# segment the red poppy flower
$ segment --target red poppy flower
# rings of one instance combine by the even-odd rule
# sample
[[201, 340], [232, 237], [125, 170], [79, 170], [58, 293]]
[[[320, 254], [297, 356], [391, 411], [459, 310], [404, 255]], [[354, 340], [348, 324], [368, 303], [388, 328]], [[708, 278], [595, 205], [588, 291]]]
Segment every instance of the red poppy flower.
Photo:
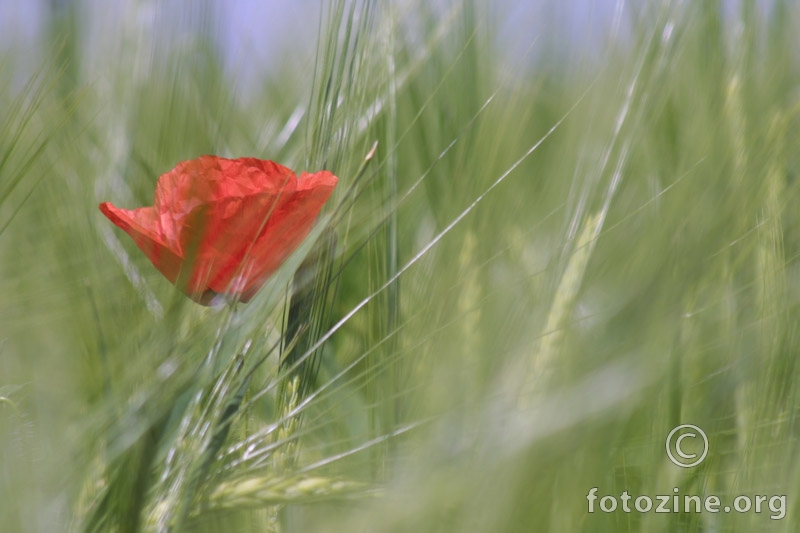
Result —
[[246, 302], [259, 290], [266, 280], [296, 248], [308, 234], [317, 216], [337, 183], [337, 177], [327, 171], [300, 174], [299, 179], [292, 170], [271, 161], [251, 158], [228, 159], [209, 155], [183, 162], [158, 179], [153, 206], [130, 210], [118, 209], [106, 201], [98, 206], [104, 215], [130, 235], [159, 271], [195, 301], [207, 305], [217, 292], [230, 294]]

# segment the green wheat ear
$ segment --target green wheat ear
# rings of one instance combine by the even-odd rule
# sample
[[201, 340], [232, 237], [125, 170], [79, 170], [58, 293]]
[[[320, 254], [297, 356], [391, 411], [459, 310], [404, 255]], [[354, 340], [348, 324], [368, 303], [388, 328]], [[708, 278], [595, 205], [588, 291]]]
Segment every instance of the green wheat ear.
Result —
[[361, 499], [380, 495], [382, 491], [362, 482], [321, 477], [305, 477], [301, 476], [289, 477], [257, 477], [226, 482], [216, 487], [209, 497], [204, 510], [215, 510], [245, 508], [261, 508], [283, 504], [320, 502], [353, 499]]
[[[573, 251], [569, 258], [556, 290], [545, 324], [542, 330], [539, 345], [533, 352], [524, 386], [523, 398], [529, 398], [544, 387], [553, 379], [558, 363], [558, 353], [565, 326], [576, 300], [603, 221], [603, 213], [597, 213], [585, 220], [576, 240]], [[523, 400], [523, 405], [529, 400]]]

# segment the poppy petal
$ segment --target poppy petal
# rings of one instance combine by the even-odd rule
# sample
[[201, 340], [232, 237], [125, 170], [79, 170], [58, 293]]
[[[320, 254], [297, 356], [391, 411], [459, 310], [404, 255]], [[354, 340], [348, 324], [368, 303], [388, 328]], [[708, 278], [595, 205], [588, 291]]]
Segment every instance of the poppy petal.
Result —
[[155, 266], [170, 282], [174, 283], [178, 277], [183, 260], [164, 241], [159, 233], [158, 213], [151, 207], [147, 207], [131, 210], [120, 209], [107, 202], [99, 204], [100, 211], [110, 220], [129, 235]]
[[268, 193], [241, 197], [228, 198], [196, 207], [184, 218], [180, 241], [186, 260], [192, 264], [192, 275], [186, 282], [186, 291], [197, 292], [209, 288], [216, 292], [237, 292], [237, 288], [231, 285], [237, 277], [247, 276], [245, 259], [273, 215], [279, 211], [280, 205], [293, 194], [291, 190], [277, 196]]
[[277, 196], [285, 187], [290, 186], [296, 181], [295, 174], [288, 168], [271, 161], [248, 158], [242, 158], [233, 160], [207, 155], [196, 159], [179, 163], [175, 168], [160, 177], [157, 184], [153, 206], [160, 215], [162, 235], [171, 243], [176, 245], [180, 242], [184, 218], [193, 210], [204, 204], [231, 197], [241, 197], [254, 194], [271, 193]]
[[252, 270], [247, 277], [249, 281], [243, 289], [244, 293], [255, 293], [267, 279], [300, 244], [310, 231], [319, 213], [331, 194], [337, 182], [337, 178], [328, 171], [301, 175], [297, 191], [276, 207], [275, 211], [270, 217], [248, 257]]
[[108, 203], [101, 204], [100, 209], [113, 222], [129, 234], [158, 269], [190, 297], [201, 304], [208, 304], [217, 293], [235, 294], [246, 302], [305, 238], [338, 180], [331, 172], [302, 173], [299, 178], [290, 169], [272, 161], [250, 158], [228, 159], [210, 155], [182, 162], [159, 178], [152, 207], [130, 210], [118, 209]]

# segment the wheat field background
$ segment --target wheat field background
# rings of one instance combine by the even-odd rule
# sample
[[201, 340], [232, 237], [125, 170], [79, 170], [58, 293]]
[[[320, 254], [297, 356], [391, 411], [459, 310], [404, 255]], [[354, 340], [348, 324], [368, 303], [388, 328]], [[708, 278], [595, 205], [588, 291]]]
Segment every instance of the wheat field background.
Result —
[[[493, 2], [474, 0], [328, 0], [291, 19], [267, 61], [249, 48], [235, 54], [220, 47], [220, 13], [226, 2], [129, 1], [104, 14], [96, 1], [52, 2], [41, 16], [41, 31], [24, 43], [6, 38], [0, 66], [0, 526], [3, 532], [108, 531], [206, 532], [471, 531], [747, 532], [800, 530], [800, 367], [800, 294], [799, 5], [791, 1]], [[331, 169], [341, 180], [314, 232], [250, 303], [206, 308], [187, 300], [96, 207], [103, 200], [128, 208], [150, 205], [157, 176], [200, 154], [269, 158], [297, 170]], [[782, 496], [784, 505], [740, 512], [624, 512], [622, 491], [634, 496], [681, 495], [716, 496], [727, 506], [738, 496]], [[682, 423], [701, 427], [709, 441], [707, 458], [695, 468], [678, 468], [664, 452], [668, 432]], [[606, 513], [587, 496], [615, 496], [620, 508]], [[555, 15], [572, 10], [592, 24], [571, 26]]]

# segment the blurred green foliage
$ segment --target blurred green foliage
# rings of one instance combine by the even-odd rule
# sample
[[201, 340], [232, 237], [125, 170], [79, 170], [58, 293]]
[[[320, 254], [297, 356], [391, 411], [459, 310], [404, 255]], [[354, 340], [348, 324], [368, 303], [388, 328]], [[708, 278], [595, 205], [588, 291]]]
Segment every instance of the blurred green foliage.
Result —
[[[0, 381], [0, 521], [3, 531], [795, 531], [798, 527], [798, 330], [800, 287], [796, 142], [798, 125], [797, 6], [778, 0], [767, 11], [745, 1], [733, 14], [719, 2], [643, 2], [625, 7], [625, 31], [608, 32], [592, 62], [576, 42], [546, 34], [518, 36], [532, 47], [522, 56], [502, 54], [492, 6], [482, 2], [330, 1], [324, 8], [315, 60], [291, 56], [252, 91], [243, 91], [225, 68], [212, 38], [213, 20], [202, 17], [190, 40], [157, 34], [134, 16], [107, 30], [108, 48], [83, 55], [79, 2], [56, 12], [40, 44], [47, 57], [22, 89], [14, 88], [15, 62], [0, 62]], [[203, 153], [273, 159], [298, 170], [331, 169], [341, 182], [317, 230], [250, 304], [203, 309], [178, 293], [95, 207], [103, 200], [125, 207], [149, 205], [158, 175]], [[786, 517], [772, 521], [774, 513], [588, 513], [587, 495], [593, 486], [603, 495], [717, 495], [727, 505], [738, 495], [786, 495]], [[709, 458], [695, 469], [680, 469], [669, 462], [663, 446], [668, 432], [679, 423], [697, 424], [709, 435]], [[325, 258], [308, 288], [294, 275], [306, 255]], [[291, 300], [302, 297], [299, 339], [284, 338]]]

